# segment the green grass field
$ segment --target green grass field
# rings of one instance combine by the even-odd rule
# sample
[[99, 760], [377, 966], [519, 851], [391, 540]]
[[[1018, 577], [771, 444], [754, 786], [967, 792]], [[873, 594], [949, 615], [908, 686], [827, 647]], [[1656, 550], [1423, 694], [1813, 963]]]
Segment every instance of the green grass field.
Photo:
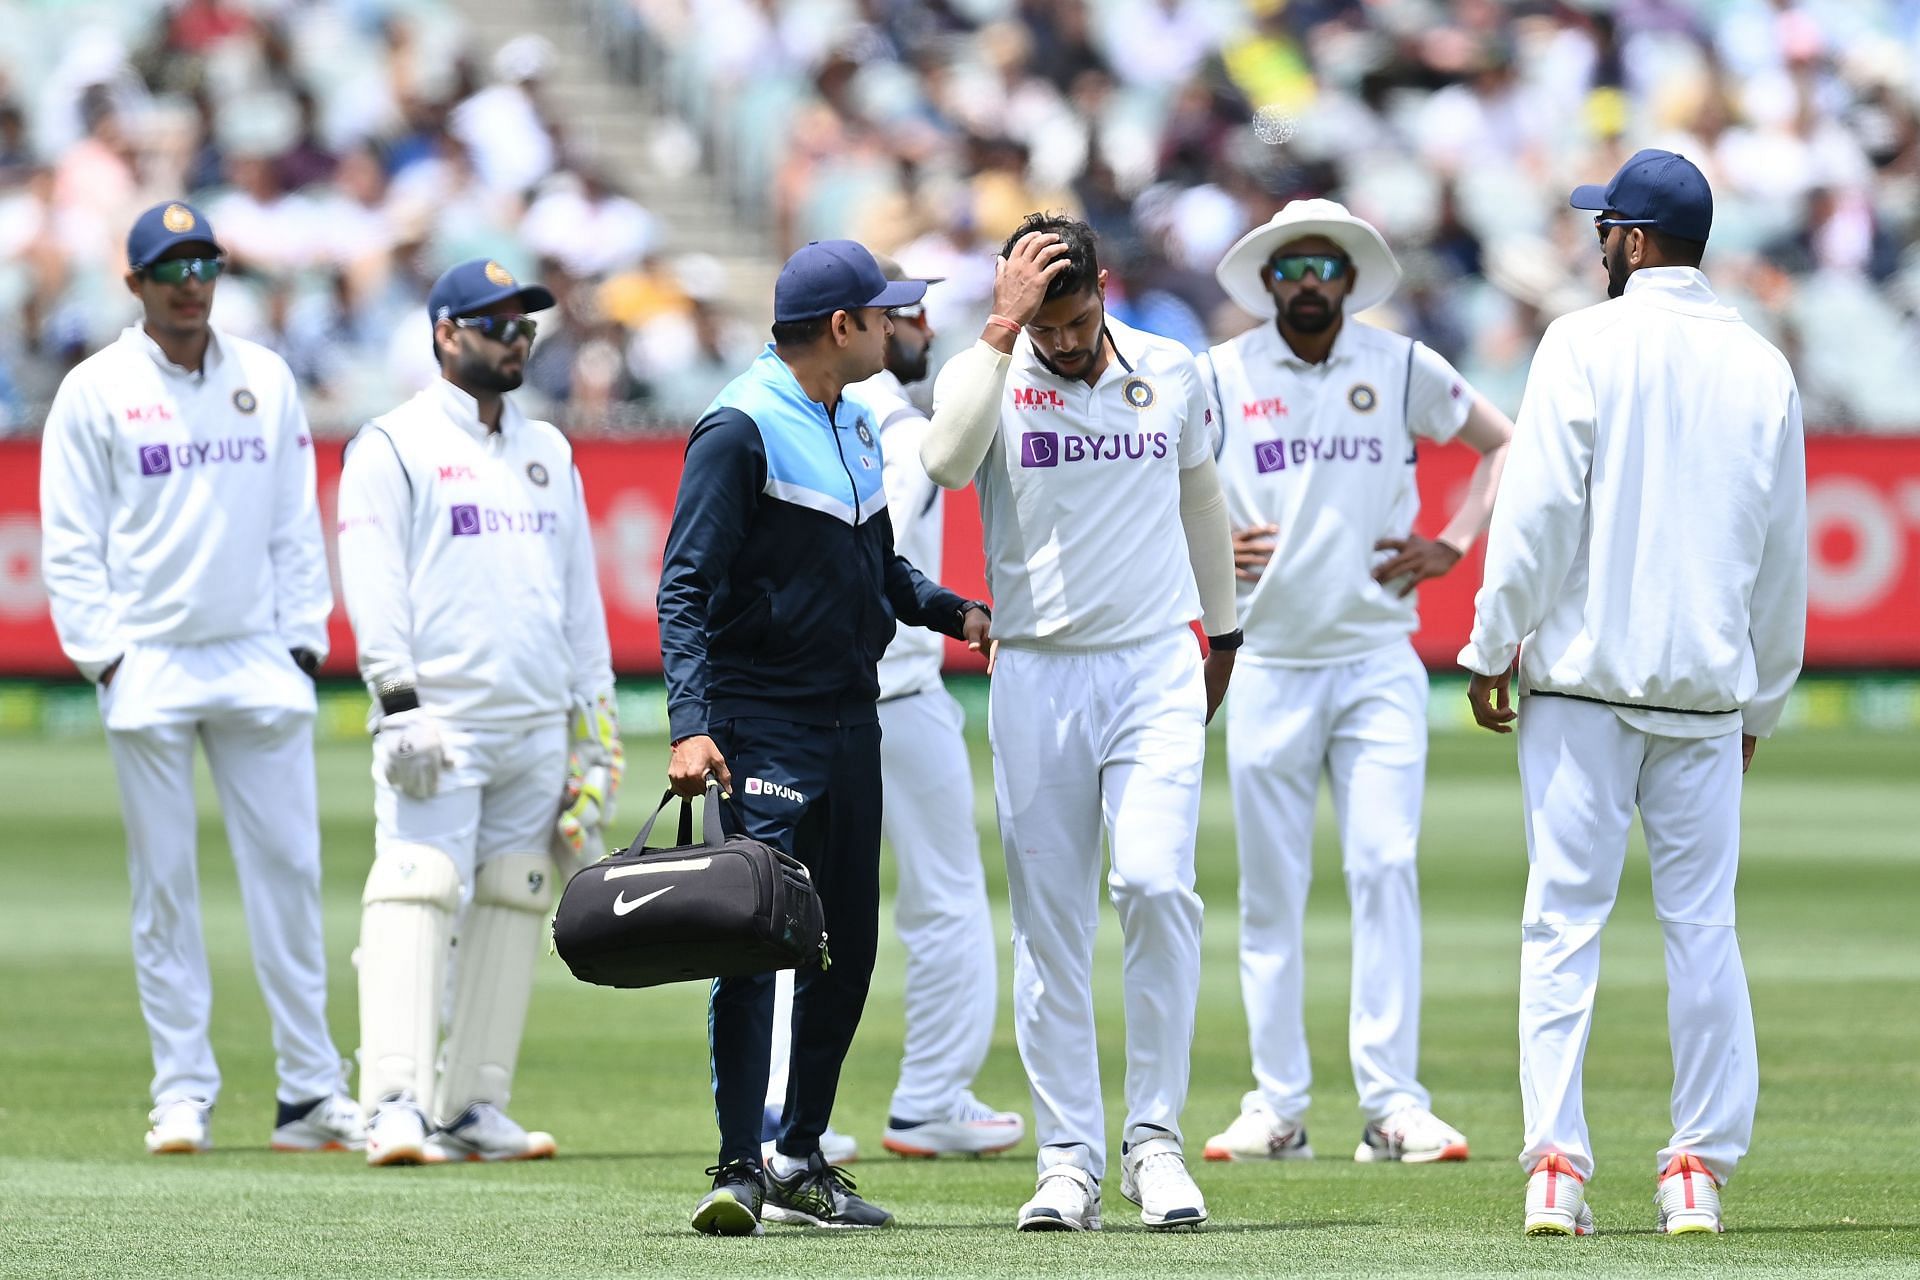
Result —
[[[1021, 1237], [1009, 1225], [1032, 1184], [1032, 1143], [996, 1160], [907, 1164], [884, 1156], [877, 1143], [899, 1049], [901, 950], [885, 938], [872, 999], [844, 1078], [836, 1125], [862, 1139], [861, 1192], [896, 1211], [897, 1230], [843, 1235], [773, 1228], [759, 1240], [703, 1240], [684, 1225], [714, 1150], [700, 987], [619, 993], [575, 984], [557, 959], [543, 958], [513, 1109], [518, 1118], [557, 1134], [563, 1157], [536, 1165], [371, 1171], [353, 1156], [274, 1156], [265, 1149], [274, 1104], [270, 1049], [225, 842], [209, 798], [203, 805], [204, 890], [216, 986], [215, 1035], [226, 1080], [211, 1155], [157, 1161], [141, 1148], [150, 1064], [132, 982], [120, 827], [109, 762], [100, 739], [0, 742], [0, 1276], [1149, 1275], [1919, 1275], [1920, 945], [1912, 921], [1920, 840], [1920, 739], [1810, 731], [1762, 748], [1749, 795], [1740, 928], [1757, 1009], [1764, 1087], [1754, 1150], [1727, 1194], [1729, 1234], [1668, 1240], [1652, 1234], [1651, 1157], [1667, 1133], [1664, 985], [1643, 853], [1631, 862], [1608, 948], [1588, 1073], [1588, 1106], [1601, 1166], [1590, 1193], [1602, 1234], [1579, 1242], [1522, 1239], [1515, 1011], [1523, 853], [1511, 745], [1488, 737], [1436, 739], [1423, 858], [1426, 928], [1425, 1076], [1440, 1112], [1471, 1135], [1474, 1160], [1445, 1167], [1356, 1166], [1347, 1158], [1360, 1129], [1345, 1054], [1346, 917], [1336, 852], [1324, 804], [1309, 939], [1317, 1163], [1197, 1167], [1214, 1219], [1198, 1236], [1150, 1236], [1111, 1184], [1103, 1235]], [[1193, 1149], [1234, 1114], [1249, 1077], [1235, 963], [1234, 851], [1217, 736], [1201, 840], [1201, 890], [1208, 903], [1205, 975], [1187, 1127]], [[320, 757], [334, 1027], [343, 1050], [356, 1042], [351, 948], [372, 823], [365, 747], [325, 746]], [[1108, 912], [1098, 987], [1111, 1134], [1117, 1135], [1121, 1070], [1117, 932]], [[1001, 1026], [978, 1092], [993, 1102], [1030, 1109], [1011, 1034], [1003, 945]], [[630, 742], [632, 808], [654, 793], [661, 743]], [[989, 869], [1005, 927], [997, 842], [989, 841]], [[982, 787], [979, 819], [990, 832], [990, 793]]]

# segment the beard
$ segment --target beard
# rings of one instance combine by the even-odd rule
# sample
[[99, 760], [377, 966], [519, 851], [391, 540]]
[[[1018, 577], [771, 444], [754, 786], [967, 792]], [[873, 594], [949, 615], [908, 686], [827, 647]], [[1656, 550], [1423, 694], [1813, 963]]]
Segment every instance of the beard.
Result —
[[887, 344], [886, 367], [902, 384], [910, 385], [924, 379], [928, 374], [930, 363], [930, 345], [923, 345], [917, 353], [910, 353], [899, 341], [897, 337], [890, 337]]
[[1340, 311], [1322, 298], [1312, 295], [1300, 295], [1288, 304], [1283, 313], [1285, 326], [1299, 333], [1316, 334], [1324, 332], [1335, 323]]
[[497, 368], [477, 352], [465, 352], [454, 366], [458, 384], [472, 391], [490, 394], [502, 394], [519, 388], [524, 380], [524, 360], [520, 368], [509, 373]]
[[1631, 269], [1627, 262], [1623, 243], [1617, 252], [1612, 249], [1603, 249], [1603, 263], [1607, 271], [1608, 281], [1607, 295], [1611, 299], [1619, 298], [1623, 295]]

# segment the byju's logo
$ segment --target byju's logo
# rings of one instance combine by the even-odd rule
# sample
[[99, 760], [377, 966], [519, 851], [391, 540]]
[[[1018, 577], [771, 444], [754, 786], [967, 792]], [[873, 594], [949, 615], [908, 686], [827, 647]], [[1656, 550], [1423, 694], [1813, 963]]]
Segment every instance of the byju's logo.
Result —
[[474, 504], [456, 504], [451, 507], [451, 536], [475, 536], [481, 534], [481, 517], [479, 507]]
[[1285, 442], [1277, 440], [1255, 442], [1254, 449], [1257, 472], [1263, 474], [1283, 470], [1287, 467]]
[[1028, 468], [1057, 467], [1060, 458], [1059, 437], [1055, 432], [1028, 432], [1023, 434], [1021, 446], [1021, 465]]
[[148, 476], [167, 474], [172, 470], [170, 447], [164, 444], [142, 445], [139, 450], [141, 473]]
[[1334, 436], [1256, 441], [1253, 446], [1256, 471], [1263, 474], [1305, 465], [1310, 462], [1358, 462], [1381, 463], [1385, 456], [1382, 439], [1374, 437]]
[[175, 444], [148, 444], [140, 446], [138, 452], [141, 473], [146, 476], [168, 475], [174, 472], [218, 464], [248, 462], [265, 463], [268, 455], [263, 438], [234, 437], [216, 440]]
[[748, 777], [743, 784], [745, 793], [751, 795], [762, 795], [785, 800], [804, 805], [808, 800], [803, 794], [792, 788], [770, 781], [755, 777]]

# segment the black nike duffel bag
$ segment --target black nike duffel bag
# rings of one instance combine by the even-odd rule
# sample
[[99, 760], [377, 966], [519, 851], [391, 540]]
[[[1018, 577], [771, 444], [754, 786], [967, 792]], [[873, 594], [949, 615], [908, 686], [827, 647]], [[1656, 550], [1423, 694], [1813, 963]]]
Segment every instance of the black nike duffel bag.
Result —
[[576, 873], [565, 886], [553, 924], [554, 947], [577, 979], [599, 985], [633, 989], [681, 981], [743, 976], [829, 963], [822, 906], [805, 865], [790, 855], [753, 838], [724, 835], [718, 784], [709, 785], [704, 804], [702, 842], [692, 842], [692, 801], [682, 798], [676, 847], [662, 850], [645, 847], [653, 826], [674, 796], [669, 790], [630, 846]]

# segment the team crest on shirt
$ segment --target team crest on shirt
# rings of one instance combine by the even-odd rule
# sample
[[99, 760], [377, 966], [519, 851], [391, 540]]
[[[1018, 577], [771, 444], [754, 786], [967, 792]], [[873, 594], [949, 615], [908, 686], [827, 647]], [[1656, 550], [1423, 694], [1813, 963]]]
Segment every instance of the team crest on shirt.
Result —
[[192, 230], [196, 224], [196, 220], [192, 212], [183, 205], [176, 203], [168, 206], [162, 215], [162, 224], [167, 231], [177, 234]]
[[527, 463], [526, 470], [528, 477], [536, 486], [546, 487], [549, 483], [549, 474], [544, 465], [537, 461]]
[[1362, 413], [1369, 413], [1377, 406], [1378, 398], [1376, 391], [1367, 383], [1356, 383], [1348, 392], [1348, 402], [1353, 409]]
[[1155, 393], [1150, 383], [1140, 377], [1131, 377], [1123, 384], [1122, 393], [1127, 403], [1136, 409], [1144, 411], [1155, 403]]
[[873, 443], [873, 435], [865, 419], [859, 419], [856, 425], [856, 432], [863, 445], [871, 447]]
[[240, 413], [250, 415], [257, 410], [257, 398], [250, 390], [242, 388], [235, 391], [232, 396], [233, 407]]

